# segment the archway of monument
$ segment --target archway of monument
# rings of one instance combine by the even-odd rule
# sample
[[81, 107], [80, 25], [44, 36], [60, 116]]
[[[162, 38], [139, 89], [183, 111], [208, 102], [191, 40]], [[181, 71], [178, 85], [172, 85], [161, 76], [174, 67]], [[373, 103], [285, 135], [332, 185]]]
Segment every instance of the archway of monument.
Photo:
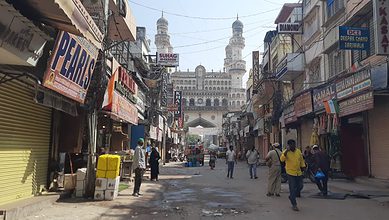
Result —
[[215, 128], [217, 127], [214, 123], [210, 122], [207, 120], [203, 118], [200, 117], [187, 123], [186, 124], [187, 127], [200, 127], [198, 126], [205, 128]]

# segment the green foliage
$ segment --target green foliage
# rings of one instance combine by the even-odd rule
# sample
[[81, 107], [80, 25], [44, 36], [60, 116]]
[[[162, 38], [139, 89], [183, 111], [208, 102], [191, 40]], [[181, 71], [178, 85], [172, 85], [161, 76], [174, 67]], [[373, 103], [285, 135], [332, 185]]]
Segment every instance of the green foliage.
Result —
[[190, 144], [197, 144], [198, 140], [202, 138], [198, 135], [194, 134], [189, 134], [188, 136], [187, 134], [186, 140], [187, 138], [187, 143]]

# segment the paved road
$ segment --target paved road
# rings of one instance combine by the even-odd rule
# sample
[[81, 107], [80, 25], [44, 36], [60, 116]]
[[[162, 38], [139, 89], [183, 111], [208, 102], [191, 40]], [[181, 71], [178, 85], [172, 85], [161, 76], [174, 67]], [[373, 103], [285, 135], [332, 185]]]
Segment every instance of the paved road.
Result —
[[142, 188], [144, 195], [139, 198], [130, 197], [131, 189], [122, 191], [117, 199], [113, 201], [94, 202], [86, 200], [70, 199], [56, 203], [52, 206], [31, 215], [28, 219], [156, 219], [211, 219], [215, 218], [226, 219], [288, 219], [292, 220], [317, 219], [368, 220], [387, 219], [389, 215], [389, 208], [371, 200], [350, 198], [342, 200], [309, 198], [318, 191], [313, 183], [305, 183], [302, 198], [298, 200], [300, 212], [292, 211], [287, 197], [288, 193], [287, 185], [283, 183], [281, 197], [266, 197], [267, 179], [266, 181], [267, 170], [264, 166], [259, 169], [259, 179], [250, 179], [246, 164], [242, 162], [237, 165], [234, 179], [226, 179], [226, 166], [223, 160], [218, 160], [215, 170], [211, 170], [207, 167], [189, 168], [184, 168], [178, 164], [170, 164], [161, 169], [160, 182], [154, 182], [146, 181]]

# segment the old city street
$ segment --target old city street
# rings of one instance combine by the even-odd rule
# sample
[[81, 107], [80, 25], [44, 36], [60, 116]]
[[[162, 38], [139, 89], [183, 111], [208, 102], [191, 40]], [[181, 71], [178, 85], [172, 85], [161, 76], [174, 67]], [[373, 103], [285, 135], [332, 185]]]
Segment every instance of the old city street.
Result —
[[[113, 201], [95, 201], [75, 199], [67, 199], [58, 201], [51, 206], [31, 215], [26, 219], [154, 219], [207, 219], [212, 218], [233, 219], [339, 219], [345, 220], [350, 219], [385, 219], [389, 212], [388, 206], [373, 200], [349, 197], [344, 200], [311, 198], [317, 191], [316, 186], [311, 183], [305, 182], [302, 198], [298, 200], [301, 211], [296, 213], [291, 210], [288, 198], [288, 189], [287, 184], [282, 184], [282, 190], [281, 197], [266, 197], [267, 178], [267, 167], [262, 167], [258, 170], [259, 178], [250, 180], [245, 162], [240, 162], [236, 167], [234, 179], [227, 179], [224, 160], [218, 160], [215, 170], [210, 170], [208, 166], [192, 168], [185, 168], [176, 163], [167, 165], [162, 168], [159, 182], [145, 181], [142, 187], [143, 196], [138, 198], [131, 197], [132, 187], [121, 192], [118, 198]], [[342, 189], [336, 187], [336, 182], [330, 180], [330, 191], [338, 193], [347, 193]]]

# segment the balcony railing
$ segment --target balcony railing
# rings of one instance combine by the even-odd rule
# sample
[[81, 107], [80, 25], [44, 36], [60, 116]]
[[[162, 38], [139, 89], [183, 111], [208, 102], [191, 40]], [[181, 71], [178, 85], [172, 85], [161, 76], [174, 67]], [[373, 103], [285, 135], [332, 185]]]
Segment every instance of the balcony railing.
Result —
[[278, 65], [276, 69], [276, 76], [279, 80], [288, 81], [289, 81], [293, 80], [296, 76], [304, 71], [304, 53], [288, 53], [284, 58]]

